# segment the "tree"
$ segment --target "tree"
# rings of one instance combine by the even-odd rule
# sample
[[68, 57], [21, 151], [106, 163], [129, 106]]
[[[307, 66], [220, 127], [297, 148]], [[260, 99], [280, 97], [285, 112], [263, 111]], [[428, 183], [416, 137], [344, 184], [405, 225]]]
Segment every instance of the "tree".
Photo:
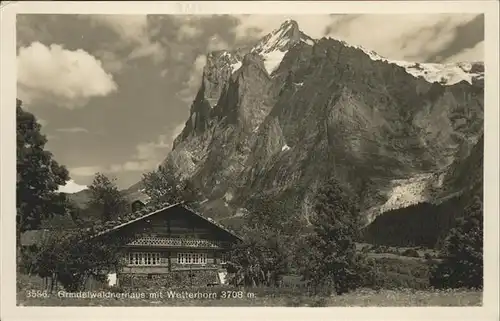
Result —
[[103, 222], [115, 219], [127, 211], [127, 201], [116, 185], [116, 178], [110, 178], [101, 173], [96, 173], [92, 183], [88, 188], [91, 194], [88, 204], [89, 209], [99, 214]]
[[53, 154], [45, 149], [47, 139], [41, 132], [41, 127], [33, 114], [23, 110], [21, 101], [16, 99], [16, 119], [17, 157], [16, 166], [17, 174], [16, 197], [16, 239], [18, 254], [20, 253], [20, 236], [24, 231], [39, 228], [43, 220], [53, 216], [65, 214], [67, 202], [66, 195], [57, 193], [59, 186], [64, 185], [69, 178], [67, 169], [56, 162], [53, 158]]
[[157, 171], [153, 171], [143, 174], [142, 182], [146, 193], [151, 199], [150, 202], [154, 204], [174, 204], [183, 201], [189, 203], [194, 206], [196, 206], [195, 202], [200, 199], [201, 192], [192, 181], [178, 179], [171, 167], [164, 166], [160, 166]]
[[[118, 271], [124, 264], [122, 259], [124, 250], [121, 246], [130, 240], [125, 237], [118, 237], [109, 233], [98, 237], [92, 237], [99, 231], [92, 229], [84, 229], [71, 232], [61, 232], [53, 234], [43, 245], [36, 258], [34, 271], [41, 277], [51, 277], [53, 282], [58, 281], [68, 291], [80, 291], [84, 289], [85, 284], [90, 276], [102, 282], [106, 281], [107, 274], [113, 272]], [[53, 289], [54, 283], [53, 283], [50, 290]]]
[[362, 281], [362, 273], [364, 257], [356, 252], [355, 243], [359, 235], [360, 223], [359, 211], [355, 199], [346, 193], [335, 179], [330, 179], [317, 193], [314, 206], [315, 214], [311, 219], [313, 231], [308, 240], [309, 255], [304, 261], [306, 265], [303, 269], [304, 278], [310, 282], [317, 289], [329, 291], [333, 288], [337, 294], [343, 294], [360, 286]]
[[305, 224], [295, 210], [297, 205], [294, 199], [283, 200], [271, 195], [259, 193], [250, 204], [249, 211], [244, 217], [244, 222], [242, 230], [244, 241], [234, 247], [230, 254], [229, 269], [235, 272], [235, 277], [232, 281], [236, 284], [243, 283], [248, 286], [255, 286], [260, 285], [277, 286], [282, 276], [293, 269], [295, 256], [294, 250], [296, 241], [300, 239], [298, 235], [302, 234], [302, 230]]
[[483, 288], [483, 215], [482, 192], [473, 197], [471, 203], [465, 208], [463, 216], [456, 219], [455, 226], [449, 231], [440, 254], [443, 260], [432, 269], [430, 276], [430, 284], [437, 288], [457, 288], [461, 287], [474, 288]]

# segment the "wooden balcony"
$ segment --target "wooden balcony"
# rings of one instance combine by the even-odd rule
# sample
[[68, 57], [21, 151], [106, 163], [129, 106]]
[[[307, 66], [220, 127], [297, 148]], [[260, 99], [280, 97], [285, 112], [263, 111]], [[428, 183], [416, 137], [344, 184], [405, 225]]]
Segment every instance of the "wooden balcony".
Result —
[[214, 240], [198, 239], [177, 238], [157, 237], [141, 237], [127, 244], [128, 246], [149, 247], [155, 247], [178, 248], [198, 248], [221, 249], [230, 247], [230, 243], [226, 242]]

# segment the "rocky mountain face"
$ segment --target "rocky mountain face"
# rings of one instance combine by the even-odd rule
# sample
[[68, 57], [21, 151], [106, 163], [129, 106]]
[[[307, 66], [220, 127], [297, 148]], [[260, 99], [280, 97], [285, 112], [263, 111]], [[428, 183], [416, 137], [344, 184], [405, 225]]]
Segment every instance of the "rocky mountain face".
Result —
[[330, 38], [313, 39], [303, 33], [295, 21], [288, 20], [250, 49], [208, 53], [201, 86], [191, 106], [190, 115], [163, 164], [172, 167], [179, 176], [193, 181], [203, 188], [203, 206], [213, 217], [227, 224], [236, 219], [263, 193], [297, 202], [297, 209], [307, 217], [311, 211], [311, 201], [319, 184], [331, 176], [336, 176], [345, 187], [358, 195], [367, 225], [384, 213], [424, 202], [439, 202], [463, 193], [470, 183], [462, 173], [468, 170], [467, 160], [476, 146], [482, 145], [484, 96], [483, 81], [484, 68], [482, 63], [462, 63], [445, 65], [392, 61], [363, 48]]

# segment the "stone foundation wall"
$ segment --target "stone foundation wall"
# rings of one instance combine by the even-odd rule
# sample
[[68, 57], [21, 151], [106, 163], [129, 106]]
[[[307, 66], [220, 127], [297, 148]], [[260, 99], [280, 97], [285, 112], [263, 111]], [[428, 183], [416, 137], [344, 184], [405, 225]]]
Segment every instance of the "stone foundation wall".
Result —
[[187, 271], [176, 271], [160, 274], [131, 274], [123, 273], [118, 276], [120, 287], [130, 289], [153, 288], [160, 288], [162, 287], [166, 288], [187, 287], [201, 287], [219, 283], [217, 272], [217, 270], [195, 270], [191, 271], [185, 270]]

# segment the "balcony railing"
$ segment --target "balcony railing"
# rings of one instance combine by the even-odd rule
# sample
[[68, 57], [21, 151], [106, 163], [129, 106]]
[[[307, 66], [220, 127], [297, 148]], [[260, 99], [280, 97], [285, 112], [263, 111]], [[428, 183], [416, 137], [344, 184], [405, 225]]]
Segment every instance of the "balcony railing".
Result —
[[227, 242], [219, 241], [215, 240], [197, 239], [171, 238], [159, 237], [141, 237], [127, 244], [133, 246], [141, 246], [164, 247], [181, 247], [204, 248], [225, 248], [231, 245]]

